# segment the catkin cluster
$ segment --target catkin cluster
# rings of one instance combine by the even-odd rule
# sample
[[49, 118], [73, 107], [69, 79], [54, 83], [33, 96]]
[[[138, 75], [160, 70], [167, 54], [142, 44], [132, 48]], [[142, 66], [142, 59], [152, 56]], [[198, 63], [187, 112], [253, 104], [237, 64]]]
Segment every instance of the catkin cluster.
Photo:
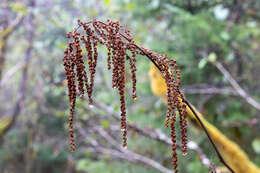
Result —
[[[65, 55], [63, 60], [65, 72], [68, 83], [68, 93], [70, 104], [69, 128], [71, 148], [74, 152], [75, 148], [73, 130], [73, 120], [76, 100], [77, 96], [83, 97], [87, 94], [90, 106], [93, 104], [92, 95], [97, 62], [98, 60], [98, 52], [97, 47], [99, 44], [104, 45], [107, 49], [107, 66], [108, 70], [112, 70], [112, 88], [117, 89], [120, 96], [121, 124], [121, 130], [123, 134], [123, 147], [127, 147], [127, 131], [126, 114], [125, 91], [125, 70], [126, 72], [125, 65], [128, 60], [132, 77], [132, 98], [136, 100], [136, 55], [141, 55], [149, 58], [160, 71], [162, 74], [167, 84], [167, 93], [168, 107], [165, 124], [168, 127], [170, 123], [172, 143], [172, 164], [176, 172], [178, 172], [177, 167], [176, 138], [175, 130], [176, 116], [176, 110], [179, 112], [181, 132], [181, 147], [183, 155], [187, 153], [187, 137], [186, 106], [181, 100], [185, 98], [184, 97], [180, 90], [181, 77], [179, 68], [177, 66], [176, 61], [172, 59], [168, 59], [166, 55], [158, 54], [148, 49], [136, 45], [130, 33], [130, 31], [120, 25], [118, 21], [109, 20], [105, 23], [100, 21], [93, 20], [89, 22], [83, 22], [78, 19], [78, 26], [73, 31], [67, 34], [68, 42], [68, 46], [64, 52]], [[82, 50], [83, 46], [86, 50], [86, 55], [83, 55]]]

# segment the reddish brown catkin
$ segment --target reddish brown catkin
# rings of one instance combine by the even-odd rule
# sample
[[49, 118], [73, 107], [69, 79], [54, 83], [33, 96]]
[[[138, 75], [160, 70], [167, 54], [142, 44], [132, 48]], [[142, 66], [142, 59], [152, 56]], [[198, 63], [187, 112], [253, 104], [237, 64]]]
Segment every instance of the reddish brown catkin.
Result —
[[175, 171], [175, 173], [178, 173], [178, 168], [177, 170], [178, 165], [178, 161], [176, 149], [177, 149], [176, 138], [175, 129], [176, 115], [174, 112], [171, 119], [171, 132], [172, 148], [172, 164]]
[[76, 99], [76, 92], [75, 75], [74, 70], [75, 62], [74, 64], [76, 57], [75, 59], [75, 54], [72, 53], [73, 49], [72, 47], [72, 43], [69, 43], [69, 45], [67, 49], [66, 49], [64, 53], [65, 55], [63, 60], [64, 64], [65, 72], [67, 79], [68, 83], [68, 87], [70, 106], [70, 107], [69, 125], [70, 143], [71, 149], [74, 153], [75, 149], [74, 139], [73, 128], [73, 120], [75, 107]]
[[73, 43], [76, 48], [76, 60], [75, 64], [76, 64], [77, 75], [78, 85], [78, 89], [80, 93], [80, 96], [83, 97], [84, 95], [84, 80], [86, 76], [85, 71], [85, 67], [83, 58], [82, 51], [79, 41], [79, 35], [81, 35], [77, 32], [72, 35], [74, 39], [74, 41]]
[[[181, 136], [181, 146], [182, 154], [185, 155], [187, 154], [187, 126], [186, 115], [187, 117], [186, 105], [184, 104], [180, 104], [180, 102], [178, 102], [179, 106], [178, 105], [178, 109], [180, 109], [179, 113], [180, 117]], [[183, 94], [181, 93], [179, 88], [180, 86], [181, 80], [181, 76], [180, 71], [177, 67], [177, 65], [175, 65], [176, 67], [177, 83], [178, 86], [177, 91], [178, 92], [181, 99], [183, 100], [184, 98]]]
[[[136, 65], [135, 67], [136, 59], [136, 52], [134, 44], [135, 44], [133, 40], [131, 40], [130, 43], [130, 50], [132, 54], [132, 56], [129, 61], [130, 61], [130, 65], [132, 76], [132, 98], [135, 99], [137, 98], [136, 93]], [[128, 37], [130, 37], [130, 33], [128, 33]]]
[[[97, 61], [99, 60], [97, 47], [99, 43], [107, 48], [107, 64], [108, 70], [112, 69], [112, 88], [117, 89], [120, 97], [121, 123], [121, 128], [123, 139], [123, 147], [127, 147], [127, 134], [126, 111], [125, 94], [126, 80], [125, 75], [126, 71], [125, 66], [125, 58], [129, 60], [132, 79], [132, 98], [136, 100], [136, 56], [140, 55], [148, 57], [159, 69], [167, 84], [167, 93], [168, 109], [166, 113], [166, 119], [165, 124], [168, 128], [169, 124], [171, 129], [172, 149], [172, 164], [175, 172], [178, 172], [177, 167], [178, 165], [177, 160], [175, 127], [176, 117], [176, 109], [179, 113], [180, 118], [182, 153], [186, 154], [187, 150], [187, 139], [186, 104], [182, 103], [179, 99], [184, 99], [184, 97], [180, 90], [180, 81], [181, 83], [180, 71], [176, 65], [176, 61], [172, 59], [168, 59], [166, 55], [158, 54], [148, 49], [136, 45], [130, 32], [130, 31], [121, 26], [118, 21], [109, 20], [105, 23], [95, 20], [85, 23], [79, 20], [78, 21], [78, 27], [75, 28], [74, 31], [67, 34], [69, 40], [68, 47], [64, 53], [65, 55], [63, 60], [65, 72], [68, 83], [68, 93], [70, 104], [69, 128], [71, 148], [74, 152], [75, 148], [73, 130], [73, 121], [77, 92], [77, 87], [80, 96], [84, 96], [84, 93], [87, 92], [89, 103], [93, 104], [92, 97]], [[86, 50], [86, 55], [82, 54], [82, 46], [84, 46]], [[87, 58], [87, 63], [84, 62], [83, 55]], [[127, 55], [129, 51], [132, 55]]]

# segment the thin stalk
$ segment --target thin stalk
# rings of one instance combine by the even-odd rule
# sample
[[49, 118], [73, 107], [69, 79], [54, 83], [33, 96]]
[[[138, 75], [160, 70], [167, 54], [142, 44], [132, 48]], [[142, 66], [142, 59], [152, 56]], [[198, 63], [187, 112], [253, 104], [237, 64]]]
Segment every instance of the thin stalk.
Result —
[[203, 123], [199, 117], [196, 112], [187, 100], [183, 100], [184, 103], [190, 108], [192, 112], [195, 116], [197, 120], [198, 120], [200, 124], [207, 136], [213, 146], [213, 147], [216, 152], [218, 156], [220, 161], [233, 173], [235, 173], [235, 172], [225, 161], [219, 151], [216, 145], [213, 141], [213, 140], [210, 135], [208, 131]]

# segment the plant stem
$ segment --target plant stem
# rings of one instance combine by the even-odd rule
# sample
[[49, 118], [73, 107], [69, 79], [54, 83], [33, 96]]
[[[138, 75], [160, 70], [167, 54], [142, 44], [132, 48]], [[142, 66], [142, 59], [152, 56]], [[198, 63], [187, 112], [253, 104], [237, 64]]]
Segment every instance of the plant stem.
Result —
[[184, 103], [189, 107], [196, 118], [199, 122], [200, 124], [207, 136], [213, 146], [213, 147], [216, 152], [218, 156], [220, 161], [233, 173], [235, 173], [233, 169], [226, 163], [219, 151], [216, 145], [213, 141], [213, 140], [210, 135], [208, 131], [203, 123], [199, 117], [196, 112], [187, 100], [183, 100]]

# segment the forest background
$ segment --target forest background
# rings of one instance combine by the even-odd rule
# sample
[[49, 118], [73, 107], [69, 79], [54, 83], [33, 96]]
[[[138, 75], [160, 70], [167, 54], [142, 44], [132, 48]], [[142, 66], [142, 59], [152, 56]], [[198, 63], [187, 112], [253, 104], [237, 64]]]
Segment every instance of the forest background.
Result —
[[[33, 172], [37, 173], [82, 172], [98, 173], [102, 172], [109, 173], [147, 173], [166, 172], [171, 170], [171, 149], [167, 142], [170, 136], [169, 131], [164, 125], [165, 113], [167, 108], [163, 101], [157, 96], [164, 95], [164, 90], [155, 82], [151, 82], [156, 78], [148, 60], [141, 56], [137, 56], [137, 92], [138, 98], [135, 102], [131, 98], [131, 82], [126, 83], [129, 89], [126, 93], [129, 128], [127, 152], [120, 150], [121, 137], [118, 120], [119, 110], [119, 96], [111, 87], [111, 73], [106, 70], [106, 50], [98, 56], [104, 60], [97, 65], [96, 83], [93, 95], [97, 103], [94, 108], [89, 108], [87, 100], [81, 100], [77, 102], [75, 125], [76, 129], [76, 153], [71, 153], [69, 148], [68, 127], [69, 105], [67, 94], [66, 83], [62, 60], [64, 50], [67, 44], [66, 33], [76, 27], [78, 18], [85, 22], [94, 19], [105, 21], [109, 18], [120, 22], [132, 31], [136, 43], [159, 53], [165, 53], [170, 57], [176, 59], [182, 74], [182, 88], [187, 98], [204, 116], [207, 120], [243, 150], [255, 165], [260, 166], [260, 74], [260, 0], [254, 0], [148, 0], [144, 1], [136, 0], [77, 0], [73, 1], [65, 0], [1, 0], [0, 7], [0, 173]], [[188, 155], [179, 157], [179, 172], [191, 172], [195, 173], [208, 172], [210, 163], [214, 164], [219, 171], [223, 168], [205, 134], [191, 121], [188, 126], [189, 148]], [[110, 144], [111, 140], [107, 136], [112, 138], [116, 145]], [[126, 79], [131, 79], [129, 70]]]

